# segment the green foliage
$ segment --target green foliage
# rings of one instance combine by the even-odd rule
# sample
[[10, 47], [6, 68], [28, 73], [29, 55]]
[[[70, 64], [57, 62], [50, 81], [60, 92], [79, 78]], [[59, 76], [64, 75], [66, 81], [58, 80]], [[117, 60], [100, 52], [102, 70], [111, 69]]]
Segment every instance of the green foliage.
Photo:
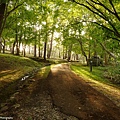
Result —
[[114, 66], [109, 66], [105, 73], [104, 72], [104, 76], [110, 80], [111, 82], [115, 83], [120, 84], [120, 63], [116, 63], [118, 64]]
[[[94, 6], [100, 11], [102, 12], [98, 15], [95, 14], [91, 12], [86, 7], [80, 6], [75, 3], [67, 1], [61, 0], [52, 0], [46, 1], [40, 0], [32, 1], [34, 0], [28, 1], [21, 0], [17, 1], [13, 0], [8, 5], [8, 11], [12, 10], [14, 7], [19, 6], [19, 7], [12, 11], [7, 18], [4, 30], [2, 36], [5, 40], [7, 45], [13, 46], [13, 42], [18, 42], [20, 46], [21, 45], [24, 46], [31, 45], [35, 45], [42, 47], [40, 48], [44, 48], [44, 41], [47, 41], [47, 45], [49, 46], [49, 42], [52, 34], [55, 41], [55, 32], [58, 32], [60, 35], [58, 39], [62, 40], [59, 44], [59, 49], [61, 44], [61, 42], [64, 47], [68, 47], [72, 45], [72, 52], [77, 53], [83, 53], [81, 51], [79, 42], [82, 42], [82, 46], [84, 51], [88, 57], [88, 54], [92, 56], [95, 52], [99, 55], [104, 57], [104, 53], [105, 53], [103, 49], [99, 43], [103, 43], [107, 49], [109, 51], [117, 56], [119, 56], [118, 55], [120, 51], [119, 49], [120, 45], [119, 43], [115, 41], [115, 39], [119, 39], [115, 36], [114, 32], [112, 32], [104, 27], [100, 26], [103, 25], [112, 30], [113, 30], [112, 26], [110, 26], [109, 22], [111, 21], [116, 30], [119, 32], [120, 25], [117, 19], [114, 15], [110, 14], [109, 15], [109, 11], [105, 10], [106, 9], [100, 5], [102, 4], [93, 4], [92, 0], [83, 1], [85, 0], [75, 0], [78, 2], [87, 5], [90, 9], [95, 11], [95, 12], [99, 13], [98, 11], [94, 9], [95, 8], [86, 3], [89, 2]], [[108, 0], [105, 0], [108, 2], [105, 2], [102, 0], [100, 2], [101, 2], [107, 7], [112, 10], [111, 5], [110, 5]], [[113, 1], [115, 7], [118, 12], [120, 7], [120, 5], [118, 1]], [[106, 19], [110, 18], [110, 21], [100, 18], [100, 14], [101, 16], [103, 12], [103, 15]], [[17, 33], [18, 40], [16, 41], [15, 40], [16, 35]], [[95, 2], [95, 3], [99, 3], [99, 1]], [[86, 34], [81, 34], [84, 33]], [[114, 41], [113, 40], [114, 37]]]

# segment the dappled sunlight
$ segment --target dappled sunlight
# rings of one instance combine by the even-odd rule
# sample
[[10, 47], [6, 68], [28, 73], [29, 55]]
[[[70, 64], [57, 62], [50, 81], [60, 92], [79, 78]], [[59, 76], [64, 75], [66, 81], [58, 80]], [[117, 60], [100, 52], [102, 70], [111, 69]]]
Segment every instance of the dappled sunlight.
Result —
[[24, 75], [25, 70], [21, 69], [17, 69], [15, 70], [11, 70], [1, 71], [0, 74], [0, 87], [4, 87], [5, 85], [15, 81], [16, 80], [20, 78]]
[[18, 80], [22, 78], [24, 78], [22, 77], [27, 75], [25, 74], [29, 74], [32, 71], [37, 67], [39, 67], [42, 65], [28, 58], [17, 56], [16, 56], [9, 54], [1, 54], [0, 57], [0, 64], [1, 62], [0, 67], [0, 89], [5, 88], [3, 87], [10, 85], [8, 84], [12, 84]]
[[44, 74], [46, 70], [45, 66], [44, 68], [41, 69], [38, 73], [38, 74], [41, 78]]
[[120, 108], [120, 89], [114, 87], [100, 82], [96, 81], [92, 79], [88, 79], [87, 81], [89, 81], [91, 86], [93, 87], [104, 94], [105, 95], [110, 99], [115, 101], [117, 106], [119, 106]]
[[80, 67], [74, 66], [72, 67], [74, 71], [80, 75], [80, 76], [85, 78], [86, 79], [92, 79], [96, 80], [96, 83], [98, 81], [105, 82], [106, 80], [105, 78], [104, 81], [103, 80], [101, 73], [102, 75], [102, 70], [101, 72], [96, 69], [94, 69], [94, 67], [92, 72], [90, 72], [89, 67], [81, 67], [83, 66]]
[[87, 76], [89, 80], [91, 76], [92, 79], [96, 79], [95, 80], [99, 78], [91, 72], [85, 71], [87, 70], [82, 69], [81, 72], [83, 72], [83, 74], [87, 75]]
[[[81, 75], [79, 76], [82, 76], [86, 78], [87, 79], [89, 79], [88, 75], [90, 75], [92, 74], [83, 69], [75, 69], [74, 71], [79, 74]], [[88, 76], [85, 76], [86, 75]]]
[[59, 71], [58, 70], [58, 67], [61, 67], [63, 65], [61, 64], [57, 64], [59, 65], [54, 65], [56, 66], [52, 67], [52, 71], [55, 72]]
[[58, 68], [56, 67], [61, 67], [62, 65], [63, 64], [59, 64], [55, 65], [54, 69], [55, 67]]
[[0, 75], [6, 73], [7, 71], [7, 73], [11, 71], [12, 70], [2, 70], [4, 71], [0, 71]]
[[100, 92], [101, 92], [110, 99], [116, 102], [114, 103], [118, 106], [120, 106], [120, 96], [119, 98], [120, 94], [120, 89], [113, 86], [112, 84], [108, 83], [104, 83], [104, 81], [100, 80], [100, 78], [96, 75], [93, 74], [97, 73], [97, 70], [93, 70], [93, 71], [92, 73], [87, 70], [87, 68], [82, 68], [82, 65], [81, 67], [73, 66], [72, 67], [72, 68], [74, 71], [76, 73], [82, 78], [90, 85], [94, 88], [98, 90]]
[[6, 85], [14, 81], [15, 79], [16, 74], [17, 70], [3, 70], [5, 71], [1, 71], [0, 74], [0, 88], [2, 88]]
[[39, 79], [45, 79], [48, 75], [50, 71], [50, 68], [52, 67], [48, 66], [46, 67], [41, 68], [39, 72], [37, 73], [36, 77]]
[[[15, 74], [15, 73], [20, 70], [3, 70], [5, 71], [1, 71], [0, 74], [0, 80], [8, 78], [7, 79], [9, 78], [10, 80], [12, 76], [13, 78]], [[9, 80], [8, 79], [8, 81], [9, 81]]]

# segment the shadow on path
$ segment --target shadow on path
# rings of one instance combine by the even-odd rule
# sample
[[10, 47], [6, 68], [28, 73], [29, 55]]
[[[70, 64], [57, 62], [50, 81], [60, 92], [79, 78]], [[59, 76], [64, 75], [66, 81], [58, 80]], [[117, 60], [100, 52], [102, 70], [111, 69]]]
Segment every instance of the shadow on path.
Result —
[[51, 70], [46, 82], [47, 82], [47, 87], [52, 98], [53, 102], [54, 105], [59, 107], [62, 112], [66, 114], [74, 116], [80, 119], [81, 120], [119, 120], [120, 116], [120, 108], [119, 108], [111, 101], [105, 96], [96, 90], [94, 89], [89, 85], [83, 79], [79, 77], [70, 70], [68, 64], [61, 64], [54, 66]]

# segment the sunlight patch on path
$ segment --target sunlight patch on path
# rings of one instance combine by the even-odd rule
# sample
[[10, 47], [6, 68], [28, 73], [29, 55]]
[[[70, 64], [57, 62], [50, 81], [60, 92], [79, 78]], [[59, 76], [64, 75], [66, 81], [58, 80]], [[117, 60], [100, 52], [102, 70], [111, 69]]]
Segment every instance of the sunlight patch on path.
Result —
[[101, 83], [97, 81], [91, 79], [85, 80], [87, 79], [83, 79], [87, 82], [89, 83], [87, 84], [89, 84], [94, 88], [100, 92], [101, 92], [111, 100], [119, 107], [120, 107], [120, 90], [116, 88], [109, 85], [107, 85], [103, 83]]

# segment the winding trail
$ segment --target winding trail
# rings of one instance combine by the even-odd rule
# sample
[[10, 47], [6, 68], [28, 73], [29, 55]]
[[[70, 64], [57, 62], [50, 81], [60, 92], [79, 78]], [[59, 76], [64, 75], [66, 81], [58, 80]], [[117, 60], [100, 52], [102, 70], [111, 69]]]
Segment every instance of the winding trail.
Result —
[[71, 71], [68, 64], [58, 64], [60, 65], [55, 65], [52, 69], [51, 67], [51, 71], [46, 81], [48, 90], [50, 95], [51, 95], [53, 102], [54, 105], [60, 108], [60, 111], [68, 115], [71, 115], [76, 117], [81, 120], [119, 120], [120, 118], [120, 108], [115, 105], [114, 103], [101, 93], [96, 90], [93, 88], [86, 82]]

